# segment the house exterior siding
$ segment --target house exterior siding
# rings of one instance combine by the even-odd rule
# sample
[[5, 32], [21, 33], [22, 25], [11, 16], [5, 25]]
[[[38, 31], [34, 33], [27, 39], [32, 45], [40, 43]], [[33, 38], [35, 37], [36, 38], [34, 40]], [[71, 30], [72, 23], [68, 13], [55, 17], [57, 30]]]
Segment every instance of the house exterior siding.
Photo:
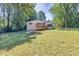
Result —
[[50, 22], [42, 21], [38, 20], [35, 20], [27, 22], [27, 31], [36, 31], [43, 30], [52, 29], [52, 26], [49, 27], [48, 24], [52, 24], [51, 25], [53, 24]]

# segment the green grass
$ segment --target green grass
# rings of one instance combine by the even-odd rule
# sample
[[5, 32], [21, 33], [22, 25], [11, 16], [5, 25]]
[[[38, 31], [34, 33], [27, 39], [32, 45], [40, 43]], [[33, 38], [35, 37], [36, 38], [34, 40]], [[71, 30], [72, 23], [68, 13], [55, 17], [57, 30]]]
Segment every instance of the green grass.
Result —
[[[41, 32], [37, 35], [33, 34], [28, 34], [30, 33], [24, 32], [12, 33], [4, 34], [0, 35], [0, 55], [4, 56], [2, 55], [9, 56], [20, 56], [35, 55], [45, 55], [43, 56], [50, 55], [58, 55], [56, 56], [65, 55], [69, 55], [67, 56], [72, 55], [78, 55], [79, 57], [79, 32], [78, 30], [72, 31], [74, 30], [67, 31], [69, 30], [48, 30], [44, 31], [39, 31]], [[36, 38], [28, 38], [32, 36], [32, 35], [36, 36], [34, 37]], [[27, 40], [29, 39], [30, 41]]]
[[31, 38], [34, 38], [31, 33], [26, 33], [25, 31], [23, 32], [16, 32], [12, 33], [0, 34], [0, 50], [3, 49], [9, 50], [10, 49], [16, 46], [17, 45], [23, 44], [24, 43], [28, 41], [30, 41]]

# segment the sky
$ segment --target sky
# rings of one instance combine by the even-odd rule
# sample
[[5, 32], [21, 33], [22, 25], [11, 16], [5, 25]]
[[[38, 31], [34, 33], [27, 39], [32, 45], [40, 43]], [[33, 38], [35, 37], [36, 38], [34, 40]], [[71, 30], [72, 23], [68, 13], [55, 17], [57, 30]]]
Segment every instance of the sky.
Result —
[[41, 10], [44, 12], [45, 12], [46, 20], [52, 20], [52, 18], [53, 20], [52, 15], [49, 11], [50, 7], [54, 4], [48, 3], [37, 3], [35, 9], [37, 12]]

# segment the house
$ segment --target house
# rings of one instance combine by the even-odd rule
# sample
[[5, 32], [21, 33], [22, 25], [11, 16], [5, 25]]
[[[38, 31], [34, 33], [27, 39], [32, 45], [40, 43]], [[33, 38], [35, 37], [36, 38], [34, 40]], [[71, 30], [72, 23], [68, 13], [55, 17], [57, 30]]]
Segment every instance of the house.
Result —
[[27, 22], [27, 31], [38, 31], [43, 30], [52, 29], [52, 22], [50, 21], [36, 20], [31, 21]]

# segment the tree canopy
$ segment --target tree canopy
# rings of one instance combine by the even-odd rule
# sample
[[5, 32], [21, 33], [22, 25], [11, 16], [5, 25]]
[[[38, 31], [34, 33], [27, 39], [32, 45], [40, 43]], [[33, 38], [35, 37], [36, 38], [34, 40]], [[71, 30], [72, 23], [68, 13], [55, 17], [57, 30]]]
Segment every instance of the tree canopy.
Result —
[[[78, 16], [79, 16], [79, 11], [78, 10], [79, 10], [79, 4], [76, 3], [58, 3], [58, 4], [54, 4], [50, 9], [49, 11], [50, 11], [54, 18], [54, 21], [56, 21], [56, 20], [60, 20], [60, 23], [62, 23], [63, 24], [63, 27], [66, 27], [67, 28], [69, 27], [69, 28], [75, 28], [75, 27], [79, 27], [79, 17]], [[59, 21], [58, 21], [58, 23], [57, 22], [54, 22], [58, 24], [59, 23]], [[62, 23], [63, 22], [63, 23]]]
[[30, 16], [36, 15], [35, 14], [36, 10], [34, 9], [36, 4], [32, 3], [28, 3], [24, 4], [25, 3], [13, 3], [15, 4], [9, 3], [4, 3], [6, 4], [2, 3], [0, 5], [2, 15], [0, 21], [2, 19], [4, 21], [4, 25], [6, 25], [2, 27], [4, 27], [6, 31], [15, 30], [21, 30], [25, 28], [27, 20], [28, 22], [30, 18]]
[[41, 20], [45, 20], [46, 18], [45, 13], [43, 11], [39, 11], [38, 14], [38, 19]]

